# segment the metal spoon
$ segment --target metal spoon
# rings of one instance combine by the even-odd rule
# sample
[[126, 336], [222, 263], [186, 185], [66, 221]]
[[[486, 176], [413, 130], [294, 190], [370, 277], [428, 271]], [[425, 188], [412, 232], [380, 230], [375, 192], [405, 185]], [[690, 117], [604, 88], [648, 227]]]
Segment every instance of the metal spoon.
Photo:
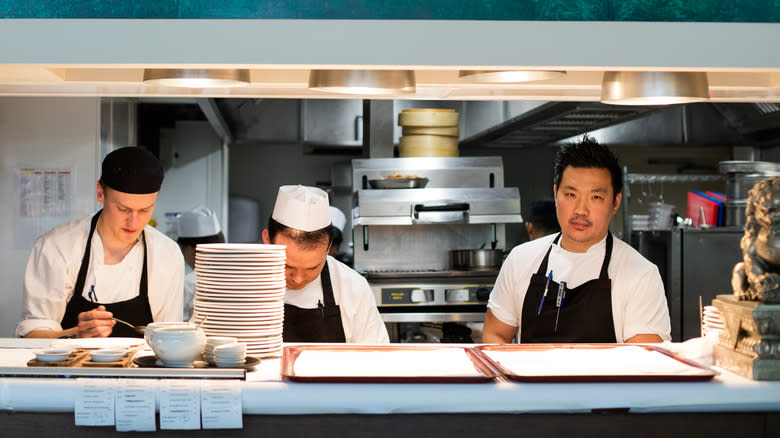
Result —
[[136, 326], [127, 322], [114, 317], [112, 317], [113, 320], [120, 323], [125, 325], [131, 328], [136, 332], [140, 334], [145, 334], [146, 328], [146, 326]]

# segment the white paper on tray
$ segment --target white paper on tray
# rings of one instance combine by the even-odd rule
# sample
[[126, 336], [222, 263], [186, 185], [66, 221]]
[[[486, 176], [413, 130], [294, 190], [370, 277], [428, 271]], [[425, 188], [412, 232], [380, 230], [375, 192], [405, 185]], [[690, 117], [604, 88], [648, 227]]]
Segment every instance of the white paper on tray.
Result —
[[295, 360], [294, 375], [298, 377], [451, 377], [484, 377], [476, 368], [464, 349], [447, 349], [396, 351], [302, 351]]
[[670, 375], [707, 375], [709, 371], [691, 366], [659, 352], [645, 349], [637, 346], [615, 348], [595, 349], [585, 348], [581, 349], [559, 348], [544, 350], [521, 350], [511, 351], [485, 350], [484, 353], [492, 360], [498, 363], [513, 374], [521, 376], [625, 376], [634, 375], [647, 376]]

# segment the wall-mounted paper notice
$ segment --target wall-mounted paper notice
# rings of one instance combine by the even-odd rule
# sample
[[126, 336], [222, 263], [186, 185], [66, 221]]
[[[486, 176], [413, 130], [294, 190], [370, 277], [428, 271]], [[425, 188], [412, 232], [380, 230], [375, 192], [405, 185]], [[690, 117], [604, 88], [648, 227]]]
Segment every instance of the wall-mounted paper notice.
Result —
[[200, 385], [200, 380], [181, 380], [163, 379], [161, 382], [160, 405], [160, 429], [177, 429], [181, 430], [200, 429], [201, 412]]
[[55, 226], [73, 220], [74, 188], [75, 184], [74, 171], [72, 167], [25, 166], [17, 168], [17, 181], [16, 196], [17, 200], [16, 213], [15, 248], [20, 249], [29, 249], [36, 238]]
[[77, 378], [77, 383], [78, 387], [74, 404], [75, 426], [113, 426], [115, 423], [115, 397], [116, 379]]
[[132, 379], [118, 379], [117, 383], [115, 408], [116, 410], [116, 431], [156, 431], [156, 412], [155, 407], [156, 387], [160, 383], [156, 380]]
[[242, 403], [240, 382], [231, 380], [225, 381], [208, 380], [201, 382], [201, 401], [202, 425], [204, 429], [238, 429], [243, 428], [242, 415]]

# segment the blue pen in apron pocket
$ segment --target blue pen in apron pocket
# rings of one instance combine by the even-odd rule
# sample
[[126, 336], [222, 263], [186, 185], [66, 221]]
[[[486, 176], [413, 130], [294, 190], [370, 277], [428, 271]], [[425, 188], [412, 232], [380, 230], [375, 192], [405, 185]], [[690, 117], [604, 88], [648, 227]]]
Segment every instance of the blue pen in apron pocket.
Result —
[[545, 297], [546, 297], [550, 284], [550, 283], [553, 279], [553, 272], [551, 269], [547, 276], [547, 279], [545, 285], [544, 291], [541, 297], [540, 302], [538, 307], [537, 316], [539, 316], [542, 310]]
[[90, 290], [88, 293], [88, 296], [91, 302], [98, 303], [98, 299], [95, 290], [94, 285], [91, 285]]

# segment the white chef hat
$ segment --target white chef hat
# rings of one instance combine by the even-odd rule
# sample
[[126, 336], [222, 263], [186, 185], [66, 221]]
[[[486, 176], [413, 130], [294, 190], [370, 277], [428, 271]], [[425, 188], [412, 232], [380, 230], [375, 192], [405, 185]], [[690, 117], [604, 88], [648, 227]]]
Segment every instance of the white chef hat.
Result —
[[346, 217], [344, 213], [339, 209], [335, 207], [331, 206], [329, 209], [331, 222], [333, 226], [337, 228], [342, 232], [344, 231], [344, 227], [346, 223]]
[[327, 227], [331, 222], [329, 207], [328, 196], [324, 190], [317, 188], [298, 185], [286, 185], [279, 188], [274, 209], [272, 215], [272, 219], [287, 227], [307, 232], [318, 230]]
[[187, 238], [194, 238], [211, 236], [216, 235], [221, 231], [218, 220], [214, 211], [205, 207], [201, 207], [177, 214], [178, 222], [178, 237]]

